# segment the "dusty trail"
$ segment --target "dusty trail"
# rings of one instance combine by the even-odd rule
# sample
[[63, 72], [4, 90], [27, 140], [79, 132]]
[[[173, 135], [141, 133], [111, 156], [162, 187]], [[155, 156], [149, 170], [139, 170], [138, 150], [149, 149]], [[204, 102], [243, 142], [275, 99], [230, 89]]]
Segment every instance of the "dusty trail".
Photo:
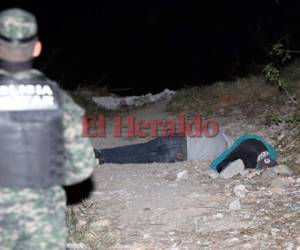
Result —
[[[139, 250], [160, 250], [237, 249], [300, 249], [300, 179], [294, 176], [289, 177], [285, 176], [270, 177], [266, 174], [257, 172], [247, 172], [230, 180], [211, 179], [210, 175], [209, 162], [194, 161], [174, 164], [149, 164], [129, 165], [106, 164], [98, 166], [94, 175], [95, 189], [89, 199], [82, 204], [73, 207], [78, 220], [78, 230], [82, 230], [84, 236], [80, 240], [92, 249]], [[218, 120], [220, 125], [231, 137], [236, 137], [243, 133], [257, 133], [267, 137], [273, 132], [267, 128], [258, 126], [258, 121], [244, 117], [240, 111], [235, 111], [235, 118], [222, 116]], [[165, 103], [157, 103], [135, 113], [136, 118], [147, 120], [172, 117], [165, 112]], [[95, 147], [110, 147], [144, 141], [146, 139], [108, 138], [92, 139]], [[233, 190], [241, 188], [242, 184], [242, 192]]]

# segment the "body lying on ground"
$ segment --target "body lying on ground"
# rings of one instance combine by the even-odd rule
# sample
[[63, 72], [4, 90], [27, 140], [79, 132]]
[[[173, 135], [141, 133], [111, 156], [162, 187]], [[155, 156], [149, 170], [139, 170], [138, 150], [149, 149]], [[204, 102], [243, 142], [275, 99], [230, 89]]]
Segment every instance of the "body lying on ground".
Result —
[[138, 164], [149, 163], [170, 163], [189, 160], [201, 160], [206, 161], [213, 160], [211, 164], [211, 169], [221, 172], [231, 163], [239, 159], [243, 161], [245, 168], [256, 168], [269, 167], [277, 165], [276, 158], [276, 153], [273, 147], [261, 137], [256, 135], [242, 135], [235, 142], [222, 132], [220, 132], [214, 137], [199, 137], [177, 136], [159, 137], [149, 141], [149, 142], [130, 145], [104, 149], [94, 149], [95, 157], [99, 159], [99, 163], [110, 163], [125, 164], [134, 163]]

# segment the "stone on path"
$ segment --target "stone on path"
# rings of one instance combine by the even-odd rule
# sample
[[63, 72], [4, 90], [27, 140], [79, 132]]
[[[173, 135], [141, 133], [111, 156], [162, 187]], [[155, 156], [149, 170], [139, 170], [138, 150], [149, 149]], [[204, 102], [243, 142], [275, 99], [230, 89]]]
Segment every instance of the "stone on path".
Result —
[[270, 169], [267, 169], [263, 172], [262, 177], [263, 179], [267, 179], [267, 180], [269, 179], [273, 179], [277, 177], [277, 174], [273, 168], [268, 168]]
[[229, 164], [220, 174], [221, 178], [224, 179], [229, 179], [243, 172], [245, 168], [245, 167], [242, 160], [239, 159]]
[[176, 180], [187, 180], [188, 178], [188, 172], [189, 171], [186, 170], [182, 171], [178, 173], [177, 172], [177, 176]]
[[236, 197], [240, 198], [244, 198], [246, 196], [247, 190], [245, 186], [243, 185], [237, 185], [233, 188], [235, 189], [233, 190]]
[[293, 174], [291, 170], [290, 171], [289, 167], [283, 164], [279, 165], [278, 165], [273, 168], [276, 173], [276, 174], [284, 176], [291, 176]]
[[234, 200], [234, 201], [230, 203], [229, 208], [231, 210], [240, 210], [241, 208], [241, 204], [239, 200], [240, 199], [238, 199]]

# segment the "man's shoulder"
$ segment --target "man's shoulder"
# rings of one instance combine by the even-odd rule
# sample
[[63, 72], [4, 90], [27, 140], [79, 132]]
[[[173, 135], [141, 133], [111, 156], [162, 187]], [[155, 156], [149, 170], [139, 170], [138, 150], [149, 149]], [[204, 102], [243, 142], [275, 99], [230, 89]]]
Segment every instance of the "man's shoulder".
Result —
[[78, 105], [67, 91], [63, 90], [62, 89], [63, 101], [64, 109], [66, 113], [66, 115], [79, 116], [83, 116], [85, 112], [85, 111], [82, 107]]

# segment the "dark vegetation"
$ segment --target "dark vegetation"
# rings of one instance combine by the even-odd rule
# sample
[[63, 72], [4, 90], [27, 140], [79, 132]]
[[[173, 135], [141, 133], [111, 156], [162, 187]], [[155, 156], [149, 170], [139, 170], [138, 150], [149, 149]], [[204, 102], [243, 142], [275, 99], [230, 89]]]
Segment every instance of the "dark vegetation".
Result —
[[40, 1], [30, 0], [26, 1], [2, 0], [1, 9], [6, 7], [19, 6], [34, 12], [37, 16], [40, 24], [40, 37], [44, 44], [44, 54], [37, 62], [36, 66], [44, 71], [52, 78], [60, 81], [64, 88], [72, 90], [84, 85], [93, 85], [104, 86], [120, 95], [137, 94], [159, 91], [166, 87], [173, 89], [181, 88], [186, 85], [193, 86], [200, 86], [219, 81], [231, 81], [239, 77], [243, 77], [261, 72], [264, 66], [272, 62], [281, 66], [285, 65], [288, 61], [279, 61], [269, 54], [270, 48], [279, 41], [286, 49], [294, 51], [299, 49], [300, 38], [299, 33], [299, 9], [300, 5], [299, 1], [266, 0], [238, 1], [187, 1], [179, 0], [171, 1], [167, 0], [159, 1], [132, 1], [110, 0], [64, 1], [52, 0]]

